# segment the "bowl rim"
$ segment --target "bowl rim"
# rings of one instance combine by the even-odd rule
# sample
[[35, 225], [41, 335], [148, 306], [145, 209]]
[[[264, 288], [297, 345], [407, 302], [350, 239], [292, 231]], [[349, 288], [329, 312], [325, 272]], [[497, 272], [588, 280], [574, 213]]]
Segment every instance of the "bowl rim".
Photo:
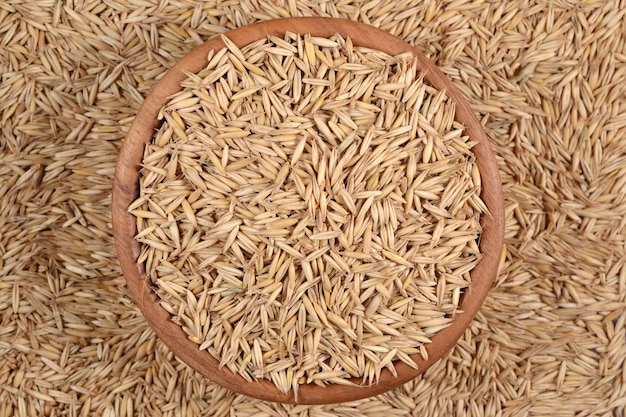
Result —
[[396, 364], [397, 378], [385, 368], [378, 383], [364, 386], [350, 386], [331, 384], [325, 387], [309, 384], [299, 386], [297, 402], [292, 391], [282, 394], [270, 380], [248, 381], [224, 367], [220, 369], [218, 361], [206, 351], [200, 351], [197, 344], [189, 340], [180, 327], [171, 320], [171, 315], [159, 305], [159, 300], [137, 259], [140, 253], [140, 244], [133, 239], [137, 232], [135, 218], [127, 209], [138, 195], [139, 171], [145, 144], [150, 141], [158, 124], [156, 115], [172, 94], [182, 89], [180, 83], [189, 71], [196, 73], [207, 65], [209, 51], [226, 47], [219, 36], [215, 36], [185, 56], [162, 77], [142, 104], [127, 133], [117, 161], [113, 182], [112, 197], [112, 220], [114, 239], [120, 265], [133, 300], [155, 333], [179, 359], [215, 383], [241, 394], [267, 401], [297, 404], [326, 404], [356, 400], [380, 394], [402, 385], [424, 372], [452, 348], [476, 315], [497, 276], [504, 240], [504, 206], [500, 176], [496, 159], [488, 138], [481, 124], [459, 91], [438, 67], [408, 43], [382, 30], [363, 23], [343, 19], [320, 17], [301, 17], [263, 21], [226, 32], [226, 36], [240, 47], [266, 36], [280, 36], [288, 32], [328, 37], [338, 33], [351, 38], [354, 44], [380, 50], [393, 55], [410, 51], [417, 57], [418, 69], [425, 73], [425, 81], [438, 89], [444, 89], [457, 108], [455, 119], [463, 124], [468, 135], [478, 142], [472, 150], [480, 169], [482, 188], [481, 196], [490, 213], [481, 217], [482, 231], [479, 246], [483, 256], [471, 273], [472, 284], [462, 297], [459, 308], [464, 313], [456, 315], [450, 326], [434, 335], [432, 343], [426, 346], [429, 358], [425, 360], [418, 354], [412, 356], [420, 368], [416, 370], [401, 362]]

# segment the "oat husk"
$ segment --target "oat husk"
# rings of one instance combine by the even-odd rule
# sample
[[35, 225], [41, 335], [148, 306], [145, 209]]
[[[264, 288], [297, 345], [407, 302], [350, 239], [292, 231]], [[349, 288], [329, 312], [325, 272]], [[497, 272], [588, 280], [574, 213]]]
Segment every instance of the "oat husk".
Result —
[[[6, 2], [0, 5], [0, 200], [0, 415], [183, 415], [288, 415], [331, 416], [424, 415], [623, 416], [626, 402], [625, 347], [626, 302], [625, 193], [624, 103], [626, 62], [623, 2], [497, 2], [493, 3], [381, 1], [303, 2], [173, 2], [156, 5], [149, 2]], [[452, 78], [481, 117], [499, 157], [507, 211], [506, 249], [500, 276], [475, 321], [449, 355], [416, 380], [386, 395], [336, 406], [283, 406], [250, 399], [214, 386], [178, 361], [152, 334], [126, 292], [112, 244], [109, 213], [111, 178], [123, 135], [143, 99], [166, 68], [209, 36], [258, 20], [292, 15], [319, 15], [351, 18], [378, 26], [418, 46]]]

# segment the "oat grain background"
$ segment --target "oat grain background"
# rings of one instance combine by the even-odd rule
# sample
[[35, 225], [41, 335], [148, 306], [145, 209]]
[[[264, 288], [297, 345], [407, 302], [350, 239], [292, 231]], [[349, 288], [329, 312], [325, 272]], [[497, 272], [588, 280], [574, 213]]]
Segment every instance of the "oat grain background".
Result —
[[[257, 1], [35, 0], [27, 2], [4, 0], [0, 10], [0, 416], [197, 416], [386, 416], [390, 415], [505, 416], [623, 416], [626, 402], [626, 28], [625, 2], [516, 0], [504, 2], [434, 1]], [[331, 406], [284, 406], [253, 400], [219, 388], [178, 362], [150, 331], [126, 291], [115, 254], [110, 223], [110, 189], [117, 153], [134, 114], [156, 81], [176, 60], [211, 36], [258, 20], [303, 15], [345, 17], [378, 26], [412, 43], [436, 62], [465, 94], [486, 127], [498, 156], [505, 190], [508, 250], [501, 275], [483, 308], [456, 348], [422, 377], [393, 392], [366, 400]]]

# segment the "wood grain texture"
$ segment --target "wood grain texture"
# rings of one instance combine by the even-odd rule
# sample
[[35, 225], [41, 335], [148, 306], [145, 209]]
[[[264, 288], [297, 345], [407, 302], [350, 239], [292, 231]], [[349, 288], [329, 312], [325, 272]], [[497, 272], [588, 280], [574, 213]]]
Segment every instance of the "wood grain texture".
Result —
[[[483, 189], [481, 197], [491, 213], [480, 220], [483, 227], [480, 244], [482, 259], [471, 273], [472, 286], [461, 299], [460, 309], [465, 312], [457, 316], [451, 326], [435, 335], [427, 348], [430, 360], [424, 361], [419, 354], [412, 356], [420, 370], [415, 370], [403, 363], [396, 364], [397, 378], [385, 369], [378, 384], [360, 387], [303, 385], [299, 388], [298, 404], [324, 404], [350, 401], [383, 393], [405, 383], [423, 372], [451, 349], [475, 316], [489, 291], [496, 276], [504, 238], [504, 208], [500, 178], [494, 154], [483, 128], [460, 93], [440, 70], [409, 44], [379, 29], [346, 19], [316, 18], [292, 18], [261, 22], [227, 32], [227, 36], [240, 47], [264, 37], [291, 32], [323, 37], [329, 37], [337, 33], [352, 38], [354, 44], [380, 50], [393, 55], [409, 51], [417, 55], [419, 70], [426, 73], [425, 80], [434, 87], [445, 90], [456, 105], [456, 119], [466, 127], [466, 133], [478, 143], [473, 149], [480, 170]], [[263, 380], [251, 383], [226, 368], [220, 369], [217, 361], [207, 352], [198, 350], [198, 345], [188, 339], [180, 327], [171, 321], [170, 315], [161, 307], [142, 266], [135, 263], [141, 249], [133, 237], [137, 232], [135, 218], [128, 211], [129, 206], [138, 196], [139, 171], [145, 145], [152, 138], [158, 123], [156, 115], [171, 94], [181, 90], [180, 82], [186, 78], [185, 72], [198, 72], [207, 65], [207, 53], [212, 49], [220, 49], [225, 46], [218, 36], [194, 50], [175, 65], [155, 87], [140, 109], [127, 135], [118, 160], [113, 183], [112, 212], [114, 234], [119, 261], [132, 297], [155, 332], [177, 357], [214, 382], [227, 388], [246, 395], [269, 401], [296, 403], [292, 393], [283, 394], [269, 381]]]

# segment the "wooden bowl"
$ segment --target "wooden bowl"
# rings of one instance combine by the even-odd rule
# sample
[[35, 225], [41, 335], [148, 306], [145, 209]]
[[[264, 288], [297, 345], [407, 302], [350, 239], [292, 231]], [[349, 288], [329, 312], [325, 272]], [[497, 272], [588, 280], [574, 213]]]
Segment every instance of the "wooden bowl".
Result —
[[[427, 348], [429, 360], [424, 361], [419, 354], [412, 356], [420, 369], [418, 371], [399, 361], [395, 366], [399, 376], [395, 377], [387, 370], [383, 371], [379, 383], [367, 386], [330, 385], [322, 387], [313, 384], [300, 386], [297, 404], [323, 404], [350, 401], [377, 395], [397, 387], [416, 377], [448, 352], [469, 325], [485, 298], [496, 276], [503, 244], [504, 226], [503, 202], [500, 178], [495, 157], [483, 128], [460, 93], [437, 67], [409, 44], [379, 29], [349, 20], [313, 17], [309, 18], [292, 18], [261, 22], [231, 31], [225, 34], [240, 47], [270, 35], [282, 36], [286, 31], [328, 38], [337, 33], [351, 38], [354, 44], [380, 50], [393, 55], [409, 51], [418, 57], [419, 70], [425, 72], [425, 81], [438, 89], [444, 89], [456, 105], [456, 119], [466, 127], [466, 133], [479, 143], [473, 148], [482, 178], [482, 198], [491, 213], [481, 219], [483, 230], [480, 241], [480, 249], [483, 257], [471, 273], [472, 285], [461, 299], [460, 308], [464, 313], [457, 315], [451, 326], [435, 335]], [[219, 37], [214, 37], [184, 57], [164, 76], [144, 102], [128, 132], [118, 160], [113, 183], [112, 214], [115, 243], [120, 263], [133, 299], [157, 335], [173, 352], [178, 358], [217, 384], [242, 394], [268, 401], [296, 403], [292, 393], [283, 394], [269, 381], [248, 382], [226, 368], [219, 368], [218, 361], [205, 351], [201, 351], [171, 319], [171, 315], [159, 305], [159, 299], [151, 287], [142, 265], [136, 262], [140, 252], [140, 245], [133, 239], [137, 232], [135, 217], [128, 212], [128, 207], [138, 196], [139, 171], [145, 145], [151, 140], [158, 125], [157, 114], [170, 95], [181, 90], [180, 83], [186, 77], [184, 72], [197, 73], [207, 65], [207, 53], [213, 49], [220, 49], [225, 46]]]

